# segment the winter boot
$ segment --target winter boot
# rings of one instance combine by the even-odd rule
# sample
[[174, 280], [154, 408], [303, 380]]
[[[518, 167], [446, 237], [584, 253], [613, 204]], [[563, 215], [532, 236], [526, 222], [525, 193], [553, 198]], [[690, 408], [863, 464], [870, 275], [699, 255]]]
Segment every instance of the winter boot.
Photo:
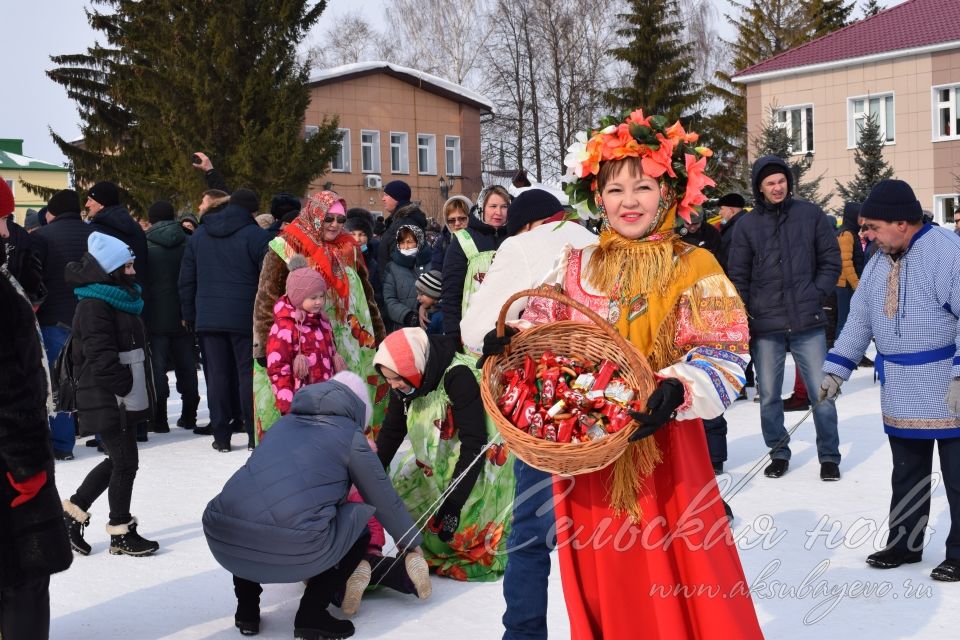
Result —
[[[299, 611], [295, 621], [294, 638], [302, 640], [341, 640], [353, 636], [355, 629], [353, 623], [348, 620], [340, 620], [331, 615], [325, 608], [318, 611], [311, 613], [309, 622], [301, 620]], [[300, 626], [301, 622], [310, 626]]]
[[432, 594], [432, 587], [429, 572], [429, 568], [421, 552], [418, 550], [406, 554], [404, 560], [406, 569], [408, 576], [413, 584], [417, 594], [420, 599], [426, 599]]
[[342, 612], [349, 617], [357, 613], [364, 591], [370, 583], [371, 577], [371, 564], [366, 560], [362, 560], [346, 582], [344, 596], [340, 607]]
[[87, 543], [83, 537], [83, 532], [90, 520], [90, 515], [68, 500], [63, 500], [62, 505], [64, 512], [64, 520], [67, 528], [72, 549], [79, 554], [86, 556], [91, 553], [91, 546]]
[[158, 398], [153, 421], [152, 421], [149, 429], [155, 433], [169, 433], [170, 429], [168, 422], [167, 411], [167, 398]]
[[123, 524], [106, 526], [107, 533], [111, 535], [111, 541], [108, 553], [115, 555], [121, 555], [142, 556], [151, 555], [159, 549], [159, 544], [155, 541], [144, 539], [137, 531], [137, 518], [132, 518], [130, 522]]
[[200, 400], [199, 395], [193, 398], [189, 398], [181, 396], [182, 403], [181, 414], [176, 423], [178, 427], [187, 428], [193, 428], [197, 426], [197, 412]]
[[234, 589], [237, 600], [237, 607], [235, 615], [235, 625], [242, 635], [255, 635], [259, 633], [260, 621], [260, 612], [259, 605], [262, 586], [257, 583], [234, 576]]

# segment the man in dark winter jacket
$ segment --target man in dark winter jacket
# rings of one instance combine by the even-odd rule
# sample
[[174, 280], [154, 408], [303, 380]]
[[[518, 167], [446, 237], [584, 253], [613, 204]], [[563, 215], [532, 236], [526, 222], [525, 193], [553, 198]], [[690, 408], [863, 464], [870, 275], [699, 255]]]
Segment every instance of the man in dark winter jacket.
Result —
[[135, 255], [136, 282], [143, 288], [144, 299], [150, 294], [147, 288], [148, 276], [148, 263], [146, 238], [143, 229], [124, 206], [120, 204], [120, 195], [118, 186], [112, 182], [103, 181], [95, 184], [89, 191], [85, 206], [87, 210], [92, 230], [101, 232], [121, 240], [133, 250]]
[[12, 191], [5, 181], [0, 180], [0, 237], [4, 239], [5, 257], [8, 271], [13, 275], [27, 294], [34, 306], [40, 304], [45, 296], [45, 292], [42, 281], [42, 273], [38, 249], [39, 241], [31, 237], [29, 233], [15, 222], [13, 215], [15, 208], [15, 200]]
[[[752, 167], [752, 181], [756, 208], [738, 222], [728, 258], [728, 275], [736, 287], [748, 311], [761, 408], [761, 428], [772, 459], [764, 474], [777, 479], [787, 471], [790, 457], [789, 436], [784, 426], [784, 410], [781, 395], [786, 349], [790, 350], [808, 389], [819, 389], [823, 375], [821, 371], [826, 354], [824, 299], [833, 291], [840, 273], [840, 255], [833, 225], [821, 209], [813, 203], [793, 198], [793, 176], [785, 162], [777, 156], [763, 156]], [[817, 403], [813, 410], [822, 480], [838, 480], [840, 458], [836, 408], [832, 399]]]
[[[0, 635], [10, 640], [25, 638], [47, 638], [49, 631], [49, 576], [70, 567], [72, 558], [55, 479], [47, 417], [48, 379], [42, 364], [43, 352], [31, 303], [18, 290], [9, 272], [0, 268], [0, 334], [3, 338], [0, 342], [0, 551]], [[0, 238], [0, 266], [6, 262], [5, 239]]]
[[719, 248], [714, 254], [726, 273], [730, 248], [734, 236], [733, 231], [738, 221], [747, 213], [744, 209], [746, 203], [742, 195], [735, 193], [729, 193], [721, 197], [718, 201], [719, 213], [721, 220], [720, 234], [721, 238]]
[[721, 240], [721, 234], [714, 226], [704, 221], [702, 213], [693, 213], [691, 216], [691, 221], [687, 223], [681, 219], [678, 231], [683, 241], [688, 244], [705, 249], [711, 253], [716, 255], [720, 248]]
[[157, 201], [148, 209], [148, 216], [151, 226], [146, 233], [151, 270], [149, 278], [150, 300], [145, 303], [144, 321], [148, 329], [157, 399], [153, 430], [159, 433], [168, 432], [167, 405], [169, 390], [167, 379], [168, 362], [172, 358], [176, 379], [176, 387], [181, 396], [182, 406], [178, 426], [196, 425], [196, 413], [200, 401], [194, 351], [194, 336], [183, 326], [178, 285], [181, 262], [188, 238], [176, 220], [174, 208], [168, 201]]
[[[41, 260], [43, 272], [43, 280], [47, 290], [47, 298], [36, 313], [51, 370], [69, 336], [77, 301], [72, 284], [68, 284], [65, 279], [65, 268], [68, 263], [79, 261], [87, 250], [87, 238], [95, 229], [82, 221], [79, 195], [73, 190], [60, 190], [50, 199], [47, 208], [47, 223], [34, 233], [34, 237], [41, 240]], [[50, 420], [55, 457], [62, 460], [72, 459], [75, 440], [75, 422], [71, 413], [60, 412]]]
[[179, 286], [183, 321], [197, 332], [202, 343], [207, 369], [207, 386], [214, 448], [219, 451], [230, 451], [231, 385], [237, 387], [248, 437], [248, 447], [253, 445], [252, 335], [253, 329], [253, 310], [262, 262], [268, 248], [269, 234], [255, 223], [251, 209], [258, 200], [256, 194], [245, 189], [239, 189], [230, 196], [230, 203], [219, 211], [210, 211], [203, 216], [201, 225], [188, 241], [180, 271]]

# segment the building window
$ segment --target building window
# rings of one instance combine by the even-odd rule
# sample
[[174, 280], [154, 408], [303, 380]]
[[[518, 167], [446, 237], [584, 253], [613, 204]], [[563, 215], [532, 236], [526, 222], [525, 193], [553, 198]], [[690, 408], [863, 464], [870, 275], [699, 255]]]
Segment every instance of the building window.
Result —
[[361, 171], [364, 173], [380, 173], [380, 135], [379, 131], [365, 130], [361, 130]]
[[14, 196], [15, 198], [16, 194], [14, 188], [14, 181], [11, 179], [4, 179], [11, 192]]
[[934, 219], [939, 223], [945, 225], [955, 225], [960, 217], [960, 194], [948, 195], [934, 196]]
[[877, 119], [880, 129], [881, 140], [886, 144], [891, 144], [895, 142], [895, 121], [894, 98], [893, 94], [875, 96], [866, 96], [848, 99], [848, 148], [854, 148], [859, 144], [861, 133], [868, 116], [872, 116]]
[[436, 136], [432, 134], [417, 134], [418, 156], [418, 173], [428, 175], [437, 175], [436, 143]]
[[309, 140], [319, 133], [319, 125], [305, 125], [304, 130], [304, 139]]
[[445, 136], [445, 166], [446, 174], [450, 176], [461, 176], [461, 171], [460, 136]]
[[790, 152], [794, 154], [814, 153], [813, 105], [782, 108], [776, 112], [776, 122], [786, 130], [790, 138]]
[[941, 87], [934, 87], [934, 115], [935, 121], [934, 140], [954, 139], [960, 138], [960, 85]]
[[331, 162], [331, 171], [338, 172], [350, 172], [351, 168], [350, 147], [350, 130], [341, 128], [337, 130], [340, 135], [340, 146], [333, 158]]
[[408, 146], [408, 134], [404, 132], [390, 132], [390, 139], [391, 173], [398, 174], [409, 174]]

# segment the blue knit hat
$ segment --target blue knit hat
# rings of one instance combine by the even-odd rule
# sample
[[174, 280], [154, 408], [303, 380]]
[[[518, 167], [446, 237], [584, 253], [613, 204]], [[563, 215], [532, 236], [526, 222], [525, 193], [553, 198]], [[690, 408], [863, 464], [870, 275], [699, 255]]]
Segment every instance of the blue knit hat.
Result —
[[125, 243], [118, 239], [100, 232], [94, 232], [88, 237], [87, 250], [107, 274], [111, 273], [134, 259], [134, 253]]
[[860, 208], [860, 216], [864, 218], [891, 222], [900, 221], [914, 222], [923, 220], [923, 209], [909, 184], [903, 181], [894, 179], [884, 179], [876, 184]]

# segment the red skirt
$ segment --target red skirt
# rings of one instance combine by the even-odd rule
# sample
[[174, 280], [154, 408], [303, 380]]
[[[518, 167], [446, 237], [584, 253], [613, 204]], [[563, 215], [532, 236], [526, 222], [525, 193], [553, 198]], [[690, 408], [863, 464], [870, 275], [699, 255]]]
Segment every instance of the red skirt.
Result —
[[554, 479], [559, 555], [563, 589], [573, 640], [614, 640], [632, 638], [675, 640], [750, 640], [763, 638], [714, 478], [700, 419], [671, 423], [654, 434], [664, 458], [647, 481], [639, 501], [644, 521], [636, 526], [625, 516], [616, 516], [607, 504], [613, 466], [591, 474]]

